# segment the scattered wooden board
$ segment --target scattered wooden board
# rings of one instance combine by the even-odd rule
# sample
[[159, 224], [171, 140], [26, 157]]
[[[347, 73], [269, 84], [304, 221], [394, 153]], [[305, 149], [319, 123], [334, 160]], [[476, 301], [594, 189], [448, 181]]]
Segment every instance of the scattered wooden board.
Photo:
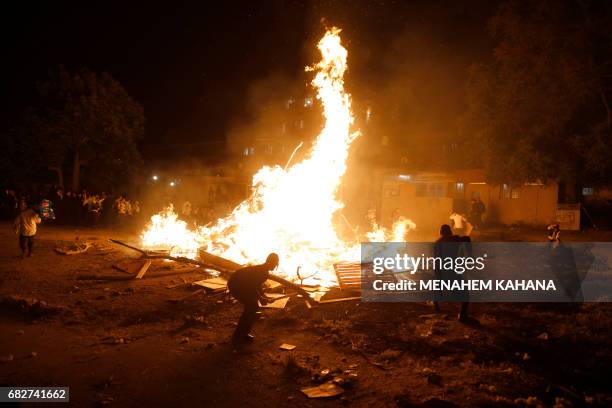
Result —
[[271, 302], [265, 305], [259, 305], [264, 308], [280, 309], [284, 309], [286, 306], [289, 299], [289, 295], [277, 294], [266, 294], [266, 296], [276, 299]]
[[222, 278], [217, 277], [215, 278], [206, 279], [194, 282], [193, 284], [203, 287], [212, 291], [225, 291], [227, 285], [227, 281]]
[[361, 291], [361, 284], [362, 264], [359, 262], [340, 262], [333, 265], [338, 281], [338, 283], [341, 289], [345, 289]]
[[134, 278], [138, 279], [142, 279], [142, 278], [147, 271], [151, 265], [151, 260], [146, 260], [138, 272], [137, 276]]
[[361, 300], [361, 298], [360, 296], [356, 296], [354, 297], [350, 297], [333, 299], [323, 300], [319, 300], [319, 303], [325, 304], [323, 303], [330, 303], [346, 301], [357, 300]]
[[139, 272], [145, 263], [145, 260], [136, 260], [132, 261], [128, 261], [122, 262], [112, 265], [112, 268], [128, 274], [135, 275]]
[[301, 391], [303, 393], [309, 398], [313, 398], [332, 397], [337, 396], [344, 393], [344, 389], [337, 385], [333, 381], [329, 381], [318, 386], [302, 388]]

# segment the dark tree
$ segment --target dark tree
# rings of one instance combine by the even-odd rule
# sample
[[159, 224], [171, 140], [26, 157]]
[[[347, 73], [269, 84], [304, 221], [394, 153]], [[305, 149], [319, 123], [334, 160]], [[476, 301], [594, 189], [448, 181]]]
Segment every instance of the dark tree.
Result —
[[609, 180], [612, 168], [609, 159], [612, 149], [612, 120], [609, 103], [612, 74], [612, 33], [609, 27], [612, 15], [612, 3], [604, 1], [549, 1], [521, 0], [504, 2], [490, 22], [491, 31], [497, 43], [491, 63], [473, 66], [467, 89], [469, 110], [464, 119], [463, 127], [469, 146], [468, 152], [473, 164], [484, 164], [491, 181], [510, 183], [552, 179], [570, 181], [581, 180], [598, 181]]
[[43, 164], [49, 169], [57, 172], [59, 183], [63, 183], [63, 174], [64, 164], [71, 168], [72, 180], [72, 189], [79, 190], [81, 180], [81, 167], [85, 166], [91, 179], [97, 186], [107, 186], [114, 180], [124, 181], [138, 170], [143, 162], [135, 144], [144, 134], [144, 116], [142, 107], [128, 95], [124, 88], [107, 73], [98, 74], [84, 68], [71, 73], [61, 66], [48, 80], [39, 84], [39, 104], [34, 108], [30, 108], [25, 112], [23, 120], [12, 132], [22, 145], [25, 140], [35, 140], [30, 144], [29, 155]]

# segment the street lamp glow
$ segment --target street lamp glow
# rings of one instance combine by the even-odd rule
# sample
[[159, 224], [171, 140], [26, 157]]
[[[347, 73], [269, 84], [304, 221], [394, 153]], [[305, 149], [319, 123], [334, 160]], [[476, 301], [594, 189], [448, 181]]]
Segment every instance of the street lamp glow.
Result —
[[153, 175], [152, 178], [154, 181], [158, 181], [158, 176], [157, 175]]
[[171, 181], [170, 184], [171, 187], [173, 187], [177, 184], [173, 181]]

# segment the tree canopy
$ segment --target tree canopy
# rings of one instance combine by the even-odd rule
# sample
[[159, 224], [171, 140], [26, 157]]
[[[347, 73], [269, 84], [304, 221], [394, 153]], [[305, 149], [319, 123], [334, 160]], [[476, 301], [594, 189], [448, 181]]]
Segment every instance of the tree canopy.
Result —
[[[47, 80], [38, 84], [39, 100], [37, 105], [26, 110], [20, 123], [13, 130], [13, 144], [24, 147], [17, 149], [30, 162], [38, 162], [50, 169], [57, 171], [61, 183], [65, 167], [71, 167], [72, 188], [76, 190], [80, 187], [82, 172], [89, 185], [98, 188], [109, 188], [115, 180], [125, 181], [136, 173], [143, 163], [137, 148], [137, 141], [142, 138], [144, 131], [144, 114], [141, 105], [129, 96], [125, 89], [110, 75], [106, 73], [99, 74], [84, 68], [71, 72], [61, 66]], [[85, 170], [81, 172], [81, 165]]]
[[592, 182], [609, 180], [612, 168], [609, 158], [612, 151], [612, 119], [609, 106], [610, 82], [612, 75], [612, 38], [607, 24], [612, 16], [612, 4], [604, 1], [554, 1], [515, 0], [502, 3], [497, 13], [490, 21], [490, 30], [496, 41], [491, 63], [473, 64], [467, 87], [468, 111], [463, 120], [463, 129], [467, 141], [469, 161], [473, 164], [484, 166], [491, 181], [509, 183], [555, 180], [587, 180]]

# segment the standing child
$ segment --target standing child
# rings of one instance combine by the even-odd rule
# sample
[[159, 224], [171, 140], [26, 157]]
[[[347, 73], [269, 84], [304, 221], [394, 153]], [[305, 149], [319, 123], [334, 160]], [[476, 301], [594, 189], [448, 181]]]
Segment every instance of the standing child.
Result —
[[22, 206], [23, 210], [17, 217], [14, 222], [15, 232], [19, 237], [19, 243], [22, 257], [26, 257], [26, 247], [28, 251], [27, 254], [28, 257], [32, 256], [32, 251], [34, 240], [37, 230], [37, 224], [41, 223], [41, 219], [35, 207], [29, 208]]

